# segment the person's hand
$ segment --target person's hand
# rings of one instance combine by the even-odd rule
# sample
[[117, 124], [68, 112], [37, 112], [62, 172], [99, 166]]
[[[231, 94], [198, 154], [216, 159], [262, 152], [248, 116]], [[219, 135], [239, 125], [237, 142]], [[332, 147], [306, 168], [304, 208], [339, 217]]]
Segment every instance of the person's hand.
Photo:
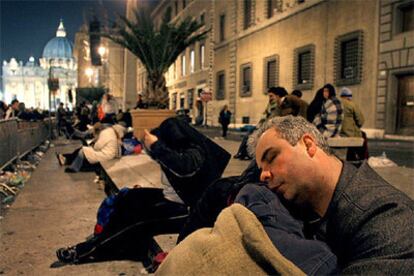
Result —
[[157, 141], [158, 141], [158, 137], [152, 134], [146, 129], [144, 129], [144, 132], [143, 141], [146, 148], [150, 149], [151, 145]]

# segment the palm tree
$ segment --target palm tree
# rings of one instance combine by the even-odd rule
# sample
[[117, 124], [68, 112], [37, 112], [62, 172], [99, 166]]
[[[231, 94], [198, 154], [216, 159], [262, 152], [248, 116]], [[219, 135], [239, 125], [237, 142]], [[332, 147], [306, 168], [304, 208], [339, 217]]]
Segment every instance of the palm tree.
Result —
[[146, 89], [143, 96], [151, 106], [159, 107], [164, 107], [168, 106], [168, 91], [164, 75], [182, 52], [189, 46], [204, 39], [209, 30], [203, 31], [199, 31], [203, 24], [189, 17], [180, 22], [175, 23], [171, 23], [167, 12], [164, 16], [159, 27], [155, 26], [147, 11], [141, 10], [134, 10], [134, 14], [135, 20], [131, 20], [123, 16], [119, 16], [119, 20], [111, 30], [102, 34], [101, 35], [111, 40], [127, 49], [140, 59], [147, 72]]

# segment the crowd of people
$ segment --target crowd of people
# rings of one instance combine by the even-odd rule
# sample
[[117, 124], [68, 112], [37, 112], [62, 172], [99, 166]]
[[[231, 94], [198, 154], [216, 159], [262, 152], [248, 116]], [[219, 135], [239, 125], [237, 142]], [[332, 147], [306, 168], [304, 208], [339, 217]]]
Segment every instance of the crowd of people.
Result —
[[[338, 159], [329, 148], [326, 138], [340, 135], [359, 136], [364, 119], [358, 108], [352, 101], [352, 91], [342, 87], [339, 100], [332, 85], [328, 84], [319, 90], [310, 105], [301, 99], [301, 91], [294, 91], [289, 95], [283, 87], [270, 88], [268, 105], [259, 124], [244, 142], [244, 151], [253, 158], [241, 176], [222, 177], [231, 155], [218, 145], [191, 126], [189, 122], [178, 117], [165, 120], [159, 127], [145, 133], [141, 142], [151, 158], [160, 165], [162, 188], [143, 188], [123, 189], [105, 199], [99, 209], [94, 233], [86, 240], [71, 246], [58, 249], [56, 253], [59, 260], [66, 263], [77, 263], [125, 258], [140, 260], [147, 254], [153, 235], [169, 233], [179, 233], [176, 247], [167, 255], [162, 253], [160, 272], [172, 276], [182, 270], [196, 272], [203, 265], [220, 265], [226, 257], [210, 256], [206, 259], [201, 255], [191, 259], [193, 265], [189, 267], [186, 259], [180, 252], [207, 252], [210, 242], [196, 243], [201, 228], [215, 228], [218, 218], [232, 205], [240, 205], [251, 213], [263, 228], [267, 239], [288, 263], [306, 274], [317, 275], [348, 273], [353, 274], [414, 274], [414, 242], [412, 235], [414, 228], [414, 202], [404, 194], [383, 180], [366, 162], [355, 164]], [[99, 118], [100, 131], [95, 138], [95, 146], [85, 146], [68, 155], [58, 155], [58, 161], [72, 169], [93, 166], [104, 160], [90, 157], [90, 152], [97, 156], [103, 152], [112, 152], [118, 147], [126, 126], [114, 107], [106, 107]], [[225, 106], [220, 113], [219, 122], [224, 125], [223, 132], [225, 137], [232, 113]], [[263, 260], [251, 263], [252, 268], [256, 266], [265, 271], [279, 271], [276, 266], [270, 270]], [[218, 255], [229, 256], [231, 246], [228, 240], [230, 246]], [[111, 144], [111, 150], [106, 150], [96, 144]], [[102, 103], [110, 104], [110, 97], [105, 97]], [[240, 273], [248, 273], [250, 268], [243, 267]], [[118, 154], [112, 154], [104, 159], [116, 158]], [[247, 240], [243, 240], [241, 248], [246, 248]], [[118, 135], [117, 126], [125, 128]], [[221, 235], [212, 235], [209, 240], [216, 238]], [[234, 262], [234, 271], [239, 266]], [[192, 245], [197, 244], [197, 251]]]
[[45, 112], [39, 109], [31, 108], [26, 108], [25, 104], [23, 102], [19, 102], [17, 99], [13, 99], [9, 105], [2, 101], [0, 101], [0, 120], [17, 118], [21, 120], [30, 121], [37, 121], [42, 120], [47, 116], [47, 112]]
[[[234, 157], [240, 159], [252, 159], [253, 157], [247, 152], [247, 142], [250, 135], [254, 130], [259, 128], [266, 121], [274, 117], [291, 115], [303, 117], [309, 122], [315, 125], [325, 138], [335, 137], [339, 136], [346, 137], [360, 137], [364, 139], [363, 147], [354, 148], [349, 151], [347, 157], [347, 161], [354, 161], [363, 160], [368, 158], [367, 140], [366, 134], [361, 129], [364, 122], [364, 117], [357, 104], [352, 101], [352, 91], [346, 87], [341, 88], [340, 99], [337, 98], [334, 86], [328, 83], [318, 90], [310, 104], [302, 99], [302, 92], [299, 90], [293, 90], [290, 95], [284, 87], [272, 87], [267, 90], [269, 102], [258, 124], [246, 135], [242, 141], [238, 151]], [[223, 127], [223, 137], [224, 136], [224, 125]], [[226, 132], [228, 126], [225, 126]]]
[[[210, 266], [225, 266], [242, 275], [262, 271], [267, 274], [277, 274], [281, 270], [257, 256], [264, 253], [257, 245], [263, 241], [280, 253], [279, 258], [292, 269], [311, 275], [340, 274], [414, 274], [414, 201], [385, 181], [365, 162], [355, 164], [336, 158], [327, 144], [327, 138], [337, 136], [362, 137], [363, 114], [352, 100], [352, 90], [342, 87], [338, 100], [334, 86], [327, 84], [319, 89], [310, 105], [301, 99], [302, 93], [296, 89], [289, 95], [284, 87], [273, 87], [268, 90], [269, 102], [258, 124], [243, 141], [235, 157], [252, 159], [240, 176], [221, 177], [231, 157], [230, 153], [191, 126], [189, 122], [179, 117], [169, 118], [152, 130], [145, 130], [141, 143], [150, 157], [160, 165], [161, 188], [125, 188], [111, 194], [103, 201], [97, 213], [97, 223], [91, 236], [75, 245], [58, 249], [56, 253], [60, 262], [77, 263], [125, 258], [139, 260], [146, 258], [153, 236], [168, 233], [178, 233], [177, 245], [170, 253], [157, 256], [157, 262], [162, 262], [159, 272], [166, 275], [176, 275], [180, 271], [197, 272]], [[128, 112], [120, 112], [115, 99], [106, 93], [100, 102], [81, 103], [71, 115], [61, 103], [56, 113], [59, 132], [70, 139], [81, 139], [84, 145], [70, 153], [57, 153], [57, 159], [67, 173], [93, 170], [99, 173], [101, 162], [121, 157], [123, 141], [132, 118]], [[218, 220], [231, 206], [238, 206], [255, 218], [238, 224], [249, 224], [262, 229], [266, 239], [227, 239], [220, 252], [206, 257], [203, 252], [210, 252], [211, 241], [227, 234], [214, 229], [220, 226]], [[232, 115], [227, 105], [220, 112], [219, 120], [225, 138]], [[248, 266], [240, 266], [232, 250], [234, 243], [239, 243], [239, 254], [251, 259]], [[9, 117], [18, 116], [19, 103], [15, 101], [5, 111]], [[366, 158], [365, 151], [357, 149], [348, 156], [350, 160]], [[213, 228], [207, 242], [198, 242], [203, 228]], [[193, 252], [190, 265], [182, 252]], [[140, 98], [136, 108], [145, 108]], [[252, 245], [256, 250], [254, 254], [248, 250]]]

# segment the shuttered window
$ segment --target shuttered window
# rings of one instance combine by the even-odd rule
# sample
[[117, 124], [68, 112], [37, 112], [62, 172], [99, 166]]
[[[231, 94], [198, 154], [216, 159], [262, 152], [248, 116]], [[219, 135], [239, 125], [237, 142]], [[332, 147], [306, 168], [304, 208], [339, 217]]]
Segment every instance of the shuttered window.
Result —
[[225, 15], [223, 14], [224, 15], [220, 15], [220, 19], [219, 24], [220, 24], [219, 33], [219, 41], [221, 42], [225, 40]]
[[400, 7], [401, 15], [401, 32], [405, 32], [409, 31], [414, 30], [414, 3], [412, 2], [408, 5]]
[[243, 24], [243, 28], [245, 29], [249, 28], [252, 22], [252, 1], [250, 0], [244, 0], [244, 7], [243, 12], [244, 10], [244, 15], [243, 20], [244, 18]]
[[298, 84], [305, 84], [310, 82], [311, 74], [311, 52], [309, 51], [305, 51], [307, 52], [300, 53], [298, 59]]
[[342, 42], [341, 47], [341, 78], [344, 79], [350, 79], [355, 78], [355, 74], [357, 69], [358, 61], [358, 39], [353, 39], [351, 40]]
[[356, 31], [351, 33], [340, 36], [335, 39], [335, 58], [334, 56], [335, 65], [334, 69], [335, 73], [335, 84], [339, 86], [357, 84], [361, 82], [362, 76], [362, 69], [363, 31]]
[[274, 16], [276, 11], [280, 11], [282, 3], [282, 0], [267, 0], [266, 11], [266, 17], [268, 18], [272, 18], [270, 17]]
[[267, 78], [266, 85], [267, 90], [268, 88], [276, 86], [276, 59], [275, 59], [267, 62], [267, 69], [266, 76]]
[[263, 70], [264, 74], [263, 75], [264, 79], [263, 86], [263, 93], [266, 94], [269, 88], [278, 86], [279, 70], [279, 56], [277, 55], [273, 55], [268, 57], [264, 58], [264, 66]]
[[303, 90], [308, 90], [313, 88], [314, 76], [315, 51], [315, 44], [310, 44], [299, 48], [294, 49], [294, 66], [293, 77], [294, 89]]
[[241, 66], [241, 83], [240, 96], [244, 97], [246, 96], [250, 96], [252, 91], [252, 71], [251, 64], [249, 63]]
[[217, 81], [216, 98], [217, 100], [221, 100], [225, 98], [225, 72], [223, 71], [221, 71], [217, 73]]

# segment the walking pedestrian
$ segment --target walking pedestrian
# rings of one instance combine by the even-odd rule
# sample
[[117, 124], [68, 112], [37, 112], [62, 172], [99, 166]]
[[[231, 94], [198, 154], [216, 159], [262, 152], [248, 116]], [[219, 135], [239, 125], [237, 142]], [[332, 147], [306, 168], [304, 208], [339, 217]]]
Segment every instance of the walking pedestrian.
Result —
[[227, 136], [228, 125], [230, 124], [230, 121], [232, 113], [228, 110], [228, 106], [226, 105], [224, 105], [220, 112], [219, 117], [219, 123], [221, 124], [222, 128], [222, 137], [224, 138], [228, 137]]

